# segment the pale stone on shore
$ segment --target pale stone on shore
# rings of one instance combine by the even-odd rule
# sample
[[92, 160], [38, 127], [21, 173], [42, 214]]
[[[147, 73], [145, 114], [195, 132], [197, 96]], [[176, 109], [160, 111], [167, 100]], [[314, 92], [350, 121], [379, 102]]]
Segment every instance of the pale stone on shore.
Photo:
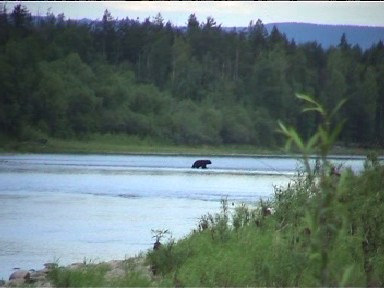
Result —
[[46, 272], [42, 270], [43, 271], [36, 271], [30, 274], [30, 282], [34, 283], [37, 282], [41, 282], [46, 280], [46, 276], [47, 274]]
[[126, 276], [126, 272], [121, 268], [115, 268], [109, 271], [105, 274], [105, 279], [108, 281], [112, 281], [114, 279], [124, 278]]
[[72, 263], [71, 265], [67, 266], [67, 268], [75, 270], [75, 269], [79, 269], [85, 266], [85, 264], [83, 263]]
[[105, 263], [107, 264], [112, 268], [110, 269], [121, 268], [123, 265], [123, 261], [121, 260], [112, 260], [108, 262]]
[[50, 270], [55, 268], [59, 266], [58, 265], [57, 263], [45, 263], [44, 266], [46, 269]]
[[44, 269], [36, 271], [37, 270], [32, 269], [28, 271], [26, 270], [18, 270], [12, 273], [9, 278], [9, 281], [4, 281], [0, 283], [0, 287], [16, 287], [28, 285], [33, 285], [33, 287], [53, 287], [53, 285], [47, 280], [47, 276], [48, 272], [52, 270], [54, 267], [58, 267], [56, 263], [44, 263]]
[[30, 272], [25, 270], [17, 270], [10, 275], [8, 283], [6, 283], [8, 287], [9, 286], [19, 286], [29, 282], [30, 280]]
[[[18, 270], [12, 273], [9, 278], [9, 281], [0, 282], [0, 287], [18, 287], [27, 285], [31, 285], [34, 287], [54, 287], [47, 278], [49, 272], [58, 267], [57, 263], [45, 263], [43, 269], [35, 271], [36, 270]], [[116, 279], [124, 278], [130, 273], [138, 273], [151, 280], [152, 274], [149, 266], [145, 264], [143, 257], [135, 257], [124, 260], [112, 260], [108, 262], [102, 262], [98, 264], [90, 264], [93, 265], [108, 265], [110, 270], [105, 275], [105, 280], [112, 282]], [[62, 268], [73, 270], [86, 268], [89, 264], [81, 263], [74, 263]]]
[[25, 270], [18, 270], [14, 272], [10, 275], [9, 280], [13, 280], [22, 279], [28, 280], [30, 277], [30, 272]]

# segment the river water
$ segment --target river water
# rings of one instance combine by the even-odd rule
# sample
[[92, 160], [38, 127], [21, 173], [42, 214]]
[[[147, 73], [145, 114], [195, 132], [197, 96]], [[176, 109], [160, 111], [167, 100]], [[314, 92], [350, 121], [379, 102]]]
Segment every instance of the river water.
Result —
[[[208, 213], [213, 214], [220, 211], [220, 200], [225, 198], [231, 203], [255, 203], [261, 199], [267, 199], [273, 195], [275, 186], [286, 186], [302, 166], [298, 159], [286, 157], [218, 157], [208, 157], [213, 163], [206, 169], [190, 169], [193, 162], [198, 159], [207, 159], [194, 156], [124, 155], [79, 155], [57, 154], [2, 154], [0, 158], [0, 279], [7, 280], [15, 268], [26, 269], [42, 269], [45, 262], [56, 262], [60, 265], [68, 265], [75, 262], [96, 262], [127, 258], [149, 250], [154, 242], [151, 230], [168, 229], [176, 239], [180, 239], [197, 227], [200, 217]], [[363, 168], [363, 158], [341, 157], [334, 160], [345, 167], [352, 167], [355, 171]]]

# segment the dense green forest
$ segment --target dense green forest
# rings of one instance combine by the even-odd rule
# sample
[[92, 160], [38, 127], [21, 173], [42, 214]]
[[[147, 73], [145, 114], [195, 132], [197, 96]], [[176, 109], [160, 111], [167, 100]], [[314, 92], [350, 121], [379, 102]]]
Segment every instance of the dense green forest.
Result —
[[339, 138], [340, 143], [364, 146], [384, 146], [384, 44], [380, 42], [364, 51], [358, 46], [351, 46], [345, 36], [341, 37], [339, 45], [325, 50], [316, 42], [297, 45], [274, 28], [269, 34], [261, 20], [250, 22], [247, 32], [226, 32], [210, 17], [200, 24], [194, 14], [190, 15], [185, 28], [176, 27], [170, 22], [166, 23], [160, 14], [142, 21], [126, 18], [118, 21], [106, 10], [100, 21], [83, 22], [66, 19], [64, 14], [54, 15], [48, 11], [45, 17], [33, 17], [22, 4], [8, 12], [4, 3], [0, 12], [0, 133], [2, 137], [21, 141], [46, 138], [84, 138], [94, 134], [125, 134], [171, 144], [196, 145], [245, 144], [271, 148], [283, 143], [282, 136], [277, 133], [277, 119], [295, 126], [302, 135], [311, 135], [319, 121], [316, 116], [301, 113], [300, 100], [294, 97], [295, 93], [306, 93], [331, 108], [342, 99], [348, 99], [339, 116], [347, 121]]

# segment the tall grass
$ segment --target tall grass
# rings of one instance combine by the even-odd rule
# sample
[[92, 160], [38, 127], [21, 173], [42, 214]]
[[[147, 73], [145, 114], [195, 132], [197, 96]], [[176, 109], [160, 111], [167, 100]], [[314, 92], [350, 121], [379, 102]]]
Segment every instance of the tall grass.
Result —
[[[375, 154], [370, 154], [367, 159], [364, 172], [357, 174], [347, 168], [339, 175], [331, 173], [332, 164], [327, 157], [342, 128], [342, 124], [332, 125], [332, 118], [342, 106], [342, 101], [329, 115], [321, 105], [308, 96], [298, 96], [312, 105], [304, 111], [315, 111], [321, 114], [323, 121], [314, 135], [306, 142], [299, 136], [294, 128], [288, 128], [280, 122], [281, 132], [287, 137], [289, 145], [295, 144], [302, 153], [305, 167], [287, 187], [276, 187], [274, 197], [267, 203], [260, 202], [252, 206], [243, 204], [231, 209], [223, 199], [221, 212], [214, 215], [209, 214], [202, 216], [196, 230], [187, 237], [176, 242], [172, 240], [158, 250], [149, 252], [148, 260], [157, 267], [162, 277], [161, 285], [172, 286], [176, 285], [187, 286], [384, 286], [384, 280], [384, 193], [384, 167], [380, 165]], [[309, 164], [308, 156], [315, 152], [321, 161], [320, 173], [315, 175]], [[275, 213], [271, 215], [265, 211], [266, 206], [272, 207]]]
[[[279, 187], [271, 204], [276, 211], [273, 215], [263, 216], [261, 204], [253, 206], [243, 204], [231, 209], [224, 205], [220, 214], [202, 216], [203, 222], [208, 220], [209, 225], [202, 228], [201, 224], [187, 237], [176, 242], [173, 240], [163, 245], [160, 250], [148, 252], [148, 260], [157, 266], [162, 277], [161, 285], [170, 286], [178, 285], [187, 286], [324, 286], [325, 281], [330, 286], [382, 286], [384, 282], [384, 218], [382, 214], [384, 189], [384, 168], [380, 167], [373, 169], [369, 169], [360, 175], [356, 175], [347, 169], [338, 180], [327, 176], [329, 193], [334, 193], [325, 212], [318, 209], [322, 185], [309, 187], [305, 175], [287, 187]], [[224, 224], [226, 216], [228, 221]]]
[[[44, 137], [25, 140], [17, 140], [8, 138], [0, 134], [0, 152], [13, 152], [52, 153], [114, 153], [121, 154], [128, 153], [168, 154], [197, 155], [237, 155], [242, 154], [246, 155], [253, 154], [263, 154], [282, 153], [279, 149], [264, 148], [247, 145], [217, 145], [213, 146], [207, 145], [200, 145], [196, 146], [190, 145], [179, 145], [159, 139], [145, 138], [124, 134], [101, 134], [89, 135], [85, 138], [79, 139], [64, 139]], [[43, 144], [38, 141], [41, 139], [46, 139], [47, 143]]]
[[[17, 140], [7, 137], [0, 133], [0, 153], [8, 152], [35, 153], [115, 153], [119, 154], [130, 153], [168, 154], [195, 155], [247, 155], [262, 154], [266, 155], [271, 154], [282, 154], [286, 152], [277, 147], [258, 147], [240, 144], [236, 145], [201, 145], [195, 146], [189, 145], [179, 145], [159, 139], [145, 138], [124, 134], [99, 134], [89, 135], [81, 139], [67, 139], [51, 138], [44, 135], [37, 135], [32, 138], [25, 140]], [[367, 152], [364, 150], [353, 148], [340, 147], [332, 151], [335, 154], [354, 154], [360, 155]], [[45, 138], [48, 142], [44, 144], [39, 141]]]
[[[295, 144], [302, 153], [305, 164], [304, 170], [298, 172], [294, 180], [286, 186], [275, 187], [275, 193], [270, 200], [249, 205], [243, 204], [233, 207], [223, 198], [220, 213], [203, 215], [194, 230], [183, 239], [176, 241], [171, 237], [158, 248], [148, 252], [146, 256], [149, 265], [156, 268], [152, 279], [143, 280], [139, 274], [123, 282], [106, 282], [99, 276], [107, 272], [101, 267], [87, 271], [92, 280], [82, 279], [80, 271], [74, 274], [62, 271], [53, 277], [59, 286], [97, 286], [101, 285], [140, 286], [279, 286], [384, 286], [384, 167], [378, 161], [377, 154], [371, 153], [367, 156], [364, 172], [357, 174], [346, 167], [340, 176], [331, 172], [332, 164], [327, 158], [343, 125], [332, 125], [331, 121], [337, 110], [341, 108], [342, 102], [329, 114], [315, 101], [308, 97], [299, 97], [312, 105], [305, 111], [316, 111], [320, 113], [324, 121], [312, 137], [306, 142], [297, 133], [294, 128], [287, 128], [284, 124], [280, 124], [281, 131], [287, 138], [289, 144]], [[308, 155], [312, 153], [316, 153], [321, 161], [321, 166], [318, 174], [314, 173], [309, 164]], [[158, 230], [156, 240], [161, 240], [166, 231]]]
[[149, 286], [152, 284], [152, 280], [148, 275], [149, 271], [147, 271], [145, 261], [144, 263], [140, 257], [136, 259], [133, 258], [122, 261], [116, 268], [107, 263], [102, 263], [98, 264], [92, 263], [85, 263], [76, 268], [68, 267], [57, 267], [50, 271], [48, 275], [49, 279], [55, 287], [138, 287]]

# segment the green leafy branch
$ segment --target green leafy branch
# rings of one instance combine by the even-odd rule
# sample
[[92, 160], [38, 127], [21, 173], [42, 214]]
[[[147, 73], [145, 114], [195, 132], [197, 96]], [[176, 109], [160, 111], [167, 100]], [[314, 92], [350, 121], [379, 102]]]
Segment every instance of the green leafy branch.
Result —
[[307, 106], [301, 112], [315, 112], [319, 113], [322, 119], [322, 123], [318, 127], [316, 132], [305, 142], [303, 138], [299, 134], [296, 129], [292, 127], [288, 127], [279, 120], [278, 123], [280, 129], [279, 132], [286, 136], [287, 139], [285, 149], [290, 151], [293, 144], [300, 150], [303, 155], [304, 165], [309, 177], [312, 178], [312, 172], [309, 163], [309, 156], [313, 153], [320, 155], [324, 166], [327, 163], [326, 158], [340, 133], [346, 120], [340, 121], [333, 129], [331, 124], [334, 117], [345, 103], [346, 99], [341, 100], [329, 114], [324, 107], [310, 96], [301, 94], [296, 94], [297, 98], [306, 102]]
[[302, 154], [310, 186], [313, 182], [314, 176], [309, 164], [309, 155], [314, 152], [321, 156], [322, 163], [321, 168], [321, 176], [320, 189], [321, 193], [318, 194], [318, 205], [315, 214], [306, 213], [306, 221], [314, 235], [311, 240], [311, 248], [312, 252], [311, 257], [314, 261], [319, 261], [320, 267], [319, 279], [322, 286], [328, 286], [329, 274], [329, 251], [330, 241], [337, 236], [332, 221], [333, 217], [331, 209], [334, 199], [334, 195], [332, 186], [328, 180], [324, 170], [328, 165], [327, 157], [332, 147], [340, 133], [345, 122], [343, 120], [332, 128], [332, 122], [336, 114], [347, 100], [341, 100], [333, 109], [330, 113], [318, 102], [309, 96], [301, 94], [296, 94], [297, 98], [306, 102], [307, 106], [303, 110], [303, 112], [312, 112], [319, 113], [322, 119], [321, 123], [319, 124], [315, 133], [305, 142], [295, 128], [285, 126], [283, 123], [279, 122], [280, 132], [287, 137], [286, 149], [290, 149], [293, 144], [300, 150]]

